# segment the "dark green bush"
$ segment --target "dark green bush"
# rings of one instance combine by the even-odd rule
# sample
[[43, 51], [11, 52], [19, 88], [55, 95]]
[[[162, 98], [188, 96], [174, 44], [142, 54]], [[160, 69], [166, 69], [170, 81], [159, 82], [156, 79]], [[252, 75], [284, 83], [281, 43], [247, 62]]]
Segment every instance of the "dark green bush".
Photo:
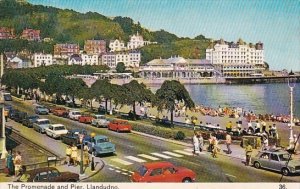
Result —
[[182, 131], [178, 131], [174, 137], [175, 140], [184, 140], [185, 139], [185, 135]]

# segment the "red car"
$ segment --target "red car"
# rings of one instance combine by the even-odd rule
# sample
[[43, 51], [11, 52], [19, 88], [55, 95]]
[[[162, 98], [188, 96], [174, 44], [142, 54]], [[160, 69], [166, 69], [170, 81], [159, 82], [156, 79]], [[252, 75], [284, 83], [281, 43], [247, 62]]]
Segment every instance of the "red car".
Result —
[[113, 130], [119, 132], [123, 131], [130, 132], [131, 132], [131, 128], [132, 130], [130, 123], [129, 125], [128, 121], [122, 120], [114, 120], [112, 121], [108, 124], [108, 128], [109, 130]]
[[86, 123], [90, 124], [94, 118], [93, 117], [93, 116], [86, 114], [80, 116], [78, 121], [81, 123]]
[[62, 107], [57, 107], [52, 110], [53, 115], [55, 115], [61, 117], [66, 117], [68, 114], [68, 110], [66, 108]]
[[177, 167], [172, 164], [173, 163], [167, 162], [156, 162], [152, 163], [146, 163], [139, 168], [138, 171], [134, 172], [132, 176], [131, 177], [131, 181], [134, 182], [194, 182], [196, 177], [196, 173], [191, 170], [183, 167]]

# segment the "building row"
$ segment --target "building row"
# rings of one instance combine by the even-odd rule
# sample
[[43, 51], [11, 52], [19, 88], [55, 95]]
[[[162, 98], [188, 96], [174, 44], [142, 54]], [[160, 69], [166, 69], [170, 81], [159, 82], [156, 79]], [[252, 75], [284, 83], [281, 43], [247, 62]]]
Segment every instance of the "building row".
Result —
[[[21, 36], [20, 34], [20, 39], [22, 39], [30, 41], [40, 41], [41, 39], [40, 34], [40, 30], [28, 29], [24, 29], [22, 32]], [[0, 27], [0, 40], [5, 39], [16, 39], [16, 35], [15, 34], [14, 29], [5, 27]]]

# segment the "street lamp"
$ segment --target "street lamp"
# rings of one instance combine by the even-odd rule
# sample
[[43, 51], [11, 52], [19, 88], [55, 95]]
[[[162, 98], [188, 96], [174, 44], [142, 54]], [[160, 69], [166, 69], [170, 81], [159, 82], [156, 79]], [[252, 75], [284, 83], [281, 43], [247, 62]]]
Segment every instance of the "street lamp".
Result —
[[289, 148], [293, 148], [294, 139], [293, 138], [293, 132], [292, 127], [294, 126], [293, 117], [293, 90], [296, 85], [295, 78], [288, 78], [288, 85], [290, 89], [290, 122], [289, 127], [290, 131], [289, 144]]
[[83, 142], [84, 134], [79, 134], [79, 140], [81, 144], [81, 150], [80, 165], [80, 175], [83, 175], [84, 174], [83, 167], [83, 149], [84, 147]]

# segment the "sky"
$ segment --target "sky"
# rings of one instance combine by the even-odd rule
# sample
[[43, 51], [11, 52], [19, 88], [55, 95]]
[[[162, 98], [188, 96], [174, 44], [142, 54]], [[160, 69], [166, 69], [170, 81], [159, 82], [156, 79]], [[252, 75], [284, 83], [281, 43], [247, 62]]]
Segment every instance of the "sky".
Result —
[[96, 12], [108, 17], [120, 16], [132, 18], [136, 22], [140, 22], [142, 26], [153, 31], [162, 29], [175, 34], [180, 37], [188, 37], [192, 38], [201, 34], [208, 38], [217, 39], [223, 38], [226, 41], [236, 41], [241, 38], [248, 43], [255, 43], [260, 41], [264, 43], [265, 61], [269, 63], [271, 69], [280, 70], [285, 69], [289, 70], [300, 71], [300, 0], [200, 0], [28, 0], [29, 3], [38, 4], [70, 9], [84, 13], [89, 11]]

